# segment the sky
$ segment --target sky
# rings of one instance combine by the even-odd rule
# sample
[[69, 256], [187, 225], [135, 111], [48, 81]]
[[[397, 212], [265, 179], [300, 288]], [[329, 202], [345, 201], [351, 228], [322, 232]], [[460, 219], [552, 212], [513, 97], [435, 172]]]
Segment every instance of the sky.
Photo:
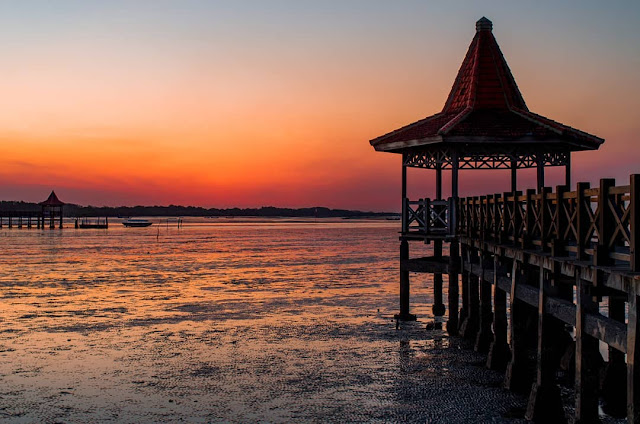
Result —
[[[636, 1], [395, 1], [357, 0], [163, 1], [0, 1], [0, 48], [3, 63], [0, 81], [0, 200], [42, 201], [53, 188], [62, 201], [86, 205], [193, 205], [209, 207], [308, 206], [394, 211], [400, 209], [400, 155], [375, 152], [368, 140], [440, 111], [475, 32], [475, 21], [484, 15], [493, 21], [493, 31], [530, 110], [606, 139], [599, 151], [574, 154], [572, 180], [596, 182], [609, 176], [626, 185], [630, 174], [640, 172], [640, 2]], [[460, 174], [460, 195], [476, 195], [509, 190], [509, 172], [465, 171]], [[434, 172], [427, 170], [410, 170], [409, 191], [412, 198], [432, 196]], [[563, 183], [559, 168], [548, 171], [548, 186]], [[520, 181], [522, 188], [534, 186], [535, 172], [525, 171]]]

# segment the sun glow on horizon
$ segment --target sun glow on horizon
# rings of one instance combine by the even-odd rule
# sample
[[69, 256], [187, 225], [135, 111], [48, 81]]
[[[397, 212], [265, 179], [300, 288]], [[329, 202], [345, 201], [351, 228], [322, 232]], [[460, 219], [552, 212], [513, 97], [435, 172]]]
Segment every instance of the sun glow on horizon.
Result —
[[[41, 1], [35, 9], [3, 5], [0, 43], [11, 66], [1, 79], [0, 139], [4, 148], [0, 163], [0, 198], [41, 201], [52, 187], [67, 202], [98, 205], [179, 204], [213, 207], [250, 207], [268, 205], [287, 207], [322, 206], [370, 210], [397, 210], [399, 206], [399, 156], [373, 152], [367, 140], [440, 111], [473, 34], [475, 20], [484, 14], [493, 19], [497, 38], [530, 110], [607, 139], [600, 152], [576, 155], [574, 181], [613, 176], [626, 182], [627, 174], [638, 171], [640, 153], [633, 147], [640, 132], [640, 95], [628, 95], [640, 85], [638, 54], [640, 7], [630, 2], [611, 7], [560, 8], [548, 18], [549, 3], [538, 12], [519, 6], [490, 1], [481, 12], [476, 4], [435, 6], [409, 0], [396, 6], [381, 2], [313, 5], [290, 2], [232, 4], [190, 2], [179, 3], [93, 3], [87, 6], [65, 1], [54, 10]], [[463, 172], [460, 186], [470, 192], [478, 189], [478, 180], [466, 181]], [[431, 183], [432, 176], [426, 172], [410, 176]], [[484, 181], [489, 185], [501, 179], [487, 172]]]

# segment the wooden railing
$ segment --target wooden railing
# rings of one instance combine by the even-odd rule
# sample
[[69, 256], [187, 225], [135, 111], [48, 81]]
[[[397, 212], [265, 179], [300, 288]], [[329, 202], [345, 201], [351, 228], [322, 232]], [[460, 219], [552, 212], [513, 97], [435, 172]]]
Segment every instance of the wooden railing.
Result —
[[640, 271], [640, 184], [640, 175], [631, 175], [629, 185], [615, 186], [614, 179], [601, 179], [599, 187], [591, 188], [589, 183], [578, 183], [576, 191], [567, 191], [566, 186], [558, 186], [554, 193], [548, 186], [539, 191], [509, 192], [484, 196], [442, 200], [421, 199], [417, 201], [405, 200], [403, 207], [403, 235], [441, 236], [465, 236], [498, 243], [516, 245], [524, 249], [536, 249], [557, 256], [571, 257], [581, 261], [590, 261], [599, 266], [627, 266], [633, 271]]
[[442, 200], [420, 199], [417, 201], [412, 201], [406, 198], [403, 205], [403, 221], [402, 232], [405, 234], [417, 234], [426, 236], [433, 235], [455, 235], [455, 218], [455, 214], [451, 212], [455, 210], [455, 203], [453, 198]]
[[533, 190], [459, 199], [457, 208], [458, 218], [457, 234], [492, 242], [513, 244], [526, 249], [536, 249], [557, 256], [569, 256], [581, 261], [592, 261], [594, 265], [627, 266], [633, 271], [640, 271], [640, 221], [640, 175], [631, 175], [629, 186], [615, 186], [614, 179], [601, 179], [599, 188], [591, 188], [588, 183], [578, 183], [576, 191], [567, 192], [565, 186], [558, 186], [553, 193], [550, 188], [544, 188], [537, 193]]

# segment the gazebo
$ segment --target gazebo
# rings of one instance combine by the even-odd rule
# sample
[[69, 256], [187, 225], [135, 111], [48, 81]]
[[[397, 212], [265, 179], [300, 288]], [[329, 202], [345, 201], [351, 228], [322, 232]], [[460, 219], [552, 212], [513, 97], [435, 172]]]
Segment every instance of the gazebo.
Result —
[[[409, 311], [409, 270], [401, 264], [409, 258], [409, 240], [434, 241], [434, 257], [442, 257], [442, 241], [449, 241], [451, 256], [459, 255], [456, 237], [456, 202], [458, 195], [458, 170], [510, 170], [512, 192], [517, 190], [517, 169], [537, 168], [537, 189], [543, 189], [545, 182], [545, 166], [565, 166], [565, 186], [571, 185], [571, 152], [598, 149], [604, 140], [529, 111], [492, 32], [493, 26], [490, 20], [484, 17], [476, 22], [476, 31], [442, 111], [369, 141], [377, 151], [402, 154], [402, 230], [400, 250], [401, 267], [400, 290], [400, 313], [396, 318], [404, 320], [416, 319]], [[407, 167], [423, 168], [435, 170], [436, 200], [424, 199], [410, 201], [407, 197]], [[434, 315], [444, 315], [444, 306], [441, 300], [442, 274], [437, 272], [434, 276], [435, 296]], [[451, 170], [451, 199], [442, 200], [442, 170]]]
[[64, 202], [60, 201], [53, 190], [45, 201], [39, 203], [42, 209], [42, 229], [45, 225], [45, 220], [48, 215], [51, 229], [55, 227], [55, 217], [58, 216], [59, 218], [59, 228], [63, 228], [63, 207], [65, 204]]

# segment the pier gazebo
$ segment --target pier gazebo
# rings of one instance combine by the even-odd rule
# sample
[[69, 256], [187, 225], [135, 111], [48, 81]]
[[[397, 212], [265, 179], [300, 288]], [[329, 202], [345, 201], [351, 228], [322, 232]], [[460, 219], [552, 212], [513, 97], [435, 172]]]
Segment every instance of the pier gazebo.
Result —
[[[457, 254], [458, 246], [455, 238], [456, 218], [455, 206], [458, 196], [459, 170], [511, 170], [511, 192], [517, 191], [517, 169], [537, 168], [537, 188], [542, 189], [545, 184], [545, 166], [565, 166], [565, 186], [570, 186], [571, 152], [597, 149], [605, 140], [531, 112], [528, 108], [492, 32], [493, 26], [490, 20], [484, 17], [476, 22], [476, 31], [442, 111], [369, 141], [376, 151], [402, 154], [402, 231], [400, 251], [401, 264], [409, 259], [409, 240], [433, 241], [435, 263], [442, 258], [442, 241], [451, 241], [451, 255]], [[411, 200], [407, 198], [407, 167], [430, 169], [435, 170], [435, 199]], [[409, 269], [401, 270], [401, 297], [400, 312], [396, 317], [402, 320], [412, 320], [416, 317], [409, 313]], [[434, 315], [444, 315], [444, 306], [441, 301], [441, 274], [437, 272], [434, 276], [435, 294]], [[451, 197], [445, 201], [442, 197], [442, 170], [451, 170]]]
[[[402, 230], [400, 238], [400, 311], [397, 320], [415, 320], [409, 309], [409, 272], [433, 273], [434, 291], [433, 315], [440, 316], [445, 312], [442, 296], [443, 274], [449, 274], [449, 318], [446, 330], [474, 342], [474, 350], [487, 354], [487, 368], [505, 371], [504, 387], [530, 394], [524, 418], [537, 422], [567, 422], [559, 385], [574, 381], [574, 422], [599, 422], [600, 411], [615, 417], [627, 416], [628, 423], [640, 423], [640, 174], [631, 174], [628, 185], [617, 185], [614, 179], [602, 178], [598, 187], [580, 181], [570, 190], [570, 158], [573, 151], [598, 149], [604, 140], [529, 111], [493, 36], [491, 22], [484, 17], [476, 23], [476, 32], [442, 112], [370, 141], [376, 150], [402, 154]], [[511, 171], [511, 191], [458, 199], [458, 172], [462, 169], [502, 169]], [[436, 198], [411, 201], [407, 198], [407, 166], [435, 170]], [[566, 179], [554, 192], [544, 184], [546, 166], [564, 166]], [[517, 190], [517, 169], [537, 168], [537, 189]], [[433, 243], [433, 251], [426, 257], [409, 258], [409, 242]], [[451, 170], [451, 198], [442, 200], [442, 170]], [[607, 344], [609, 358], [603, 359], [599, 342]], [[449, 242], [449, 256], [443, 256], [443, 243]]]
[[55, 228], [55, 221], [56, 215], [59, 219], [59, 228], [63, 228], [63, 207], [65, 204], [64, 202], [60, 201], [54, 191], [52, 190], [48, 198], [44, 201], [39, 203], [41, 207], [42, 211], [42, 228], [44, 228], [46, 219], [48, 216], [50, 224], [50, 228]]

